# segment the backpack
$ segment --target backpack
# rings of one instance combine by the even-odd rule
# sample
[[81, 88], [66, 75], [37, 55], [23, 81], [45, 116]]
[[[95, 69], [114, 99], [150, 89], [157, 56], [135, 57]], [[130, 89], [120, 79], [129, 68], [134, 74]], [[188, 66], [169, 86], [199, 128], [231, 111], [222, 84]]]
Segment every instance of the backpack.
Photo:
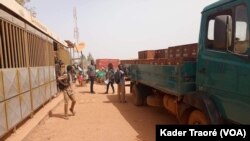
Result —
[[115, 80], [116, 84], [119, 84], [120, 83], [121, 75], [120, 71], [118, 70], [117, 70], [114, 75], [114, 82]]
[[109, 75], [109, 80], [113, 82], [114, 82], [115, 77], [115, 73], [114, 70], [110, 70]]

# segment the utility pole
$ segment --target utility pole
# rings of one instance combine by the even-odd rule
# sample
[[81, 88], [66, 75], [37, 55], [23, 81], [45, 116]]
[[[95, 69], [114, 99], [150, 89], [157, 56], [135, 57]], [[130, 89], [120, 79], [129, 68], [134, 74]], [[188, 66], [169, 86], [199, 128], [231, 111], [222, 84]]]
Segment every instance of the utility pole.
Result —
[[[77, 22], [77, 11], [75, 6], [73, 10], [74, 22], [74, 32], [75, 44], [78, 45], [79, 45], [79, 34]], [[82, 69], [83, 67], [83, 58], [82, 60], [83, 54], [81, 50], [77, 51], [79, 50], [76, 48], [78, 55], [78, 59], [79, 57], [82, 65]]]
[[73, 10], [74, 22], [74, 38], [76, 39], [76, 43], [78, 43], [79, 39], [79, 35], [77, 23], [77, 13], [76, 8], [75, 6]]
[[[79, 41], [79, 34], [77, 22], [77, 13], [76, 8], [75, 6], [73, 10], [74, 22], [74, 36], [76, 45], [78, 45]], [[77, 52], [79, 53], [78, 49]]]

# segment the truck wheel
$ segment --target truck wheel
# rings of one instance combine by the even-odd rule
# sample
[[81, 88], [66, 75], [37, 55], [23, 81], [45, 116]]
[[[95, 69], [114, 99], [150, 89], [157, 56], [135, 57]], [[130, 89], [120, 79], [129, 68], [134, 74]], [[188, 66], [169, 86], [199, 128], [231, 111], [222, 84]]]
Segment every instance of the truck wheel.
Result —
[[189, 119], [190, 113], [194, 110], [190, 108], [186, 110], [185, 110], [179, 119], [179, 123], [182, 124], [187, 124]]
[[132, 96], [134, 105], [138, 106], [142, 106], [144, 102], [143, 103], [143, 98], [139, 91], [138, 86], [134, 85], [133, 84], [132, 91]]
[[149, 96], [148, 95], [146, 100], [148, 105], [156, 107], [162, 107], [163, 105], [163, 99], [162, 101], [163, 97], [152, 95]]
[[209, 120], [208, 119], [204, 113], [198, 110], [193, 110], [190, 115], [188, 120], [188, 124], [191, 125], [204, 125], [209, 124]]

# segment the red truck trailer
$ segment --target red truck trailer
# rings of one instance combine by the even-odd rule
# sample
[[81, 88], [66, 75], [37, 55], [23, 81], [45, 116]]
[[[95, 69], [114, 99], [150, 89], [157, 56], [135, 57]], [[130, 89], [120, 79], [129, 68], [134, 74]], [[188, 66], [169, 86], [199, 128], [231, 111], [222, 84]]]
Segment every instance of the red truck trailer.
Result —
[[109, 63], [112, 63], [114, 67], [114, 69], [117, 69], [118, 67], [119, 62], [120, 64], [120, 60], [118, 59], [96, 59], [96, 69], [100, 69], [99, 70], [103, 68], [107, 69], [105, 68], [107, 68]]

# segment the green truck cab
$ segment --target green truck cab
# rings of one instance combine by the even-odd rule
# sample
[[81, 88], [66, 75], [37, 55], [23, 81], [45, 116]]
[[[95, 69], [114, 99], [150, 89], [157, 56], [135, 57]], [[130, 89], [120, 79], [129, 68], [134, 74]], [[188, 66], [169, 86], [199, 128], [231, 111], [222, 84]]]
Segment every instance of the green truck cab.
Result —
[[198, 53], [195, 61], [186, 61], [177, 65], [161, 65], [132, 63], [134, 64], [125, 63], [129, 71], [129, 77], [131, 81], [131, 89], [134, 102], [135, 105], [144, 105], [145, 103], [152, 106], [163, 106], [178, 118], [181, 123], [188, 124], [223, 124], [227, 123], [244, 124], [250, 124], [250, 60], [249, 31], [250, 9], [249, 7], [250, 1], [246, 0], [221, 0], [204, 8], [202, 12], [202, 16], [198, 46]]

